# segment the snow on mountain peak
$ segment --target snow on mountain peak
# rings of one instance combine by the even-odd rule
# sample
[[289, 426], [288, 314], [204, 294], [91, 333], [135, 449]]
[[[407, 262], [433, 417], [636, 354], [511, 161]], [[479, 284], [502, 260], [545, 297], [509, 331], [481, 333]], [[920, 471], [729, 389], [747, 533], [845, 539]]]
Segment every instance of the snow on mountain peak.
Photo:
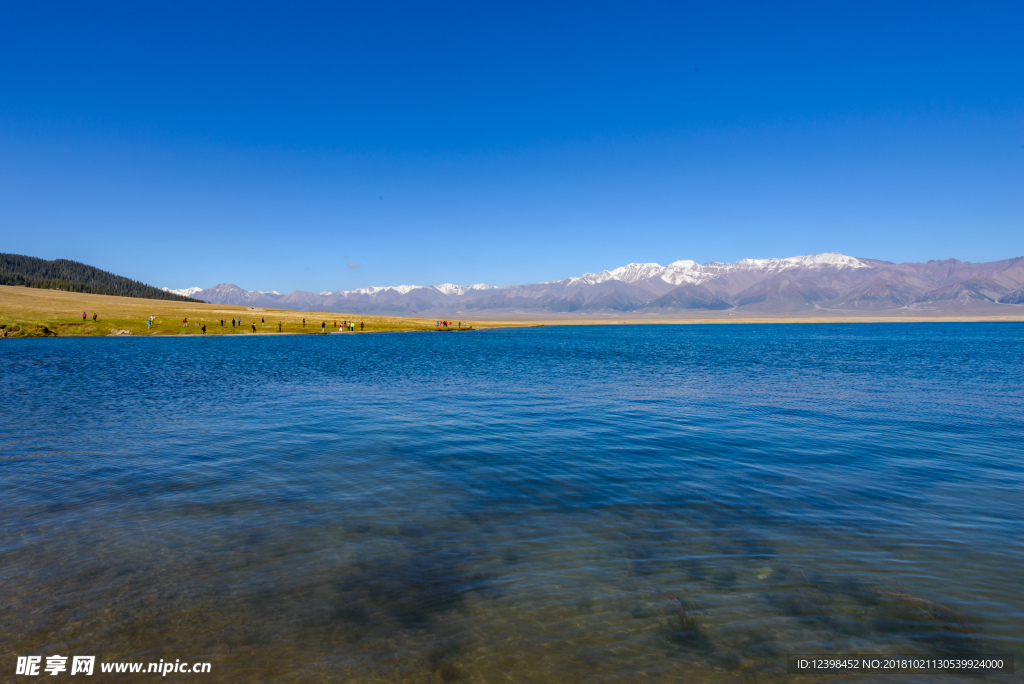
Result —
[[868, 265], [855, 258], [836, 253], [824, 253], [820, 254], [807, 255], [783, 258], [761, 259], [743, 259], [732, 264], [733, 270], [756, 270], [775, 271], [801, 267], [817, 270], [824, 267], [847, 268], [860, 268]]
[[[332, 294], [341, 295], [374, 295], [382, 292], [393, 291], [401, 295], [405, 295], [414, 290], [421, 289], [433, 289], [447, 295], [463, 295], [472, 291], [493, 289], [495, 286], [484, 284], [475, 284], [467, 286], [462, 286], [449, 283], [427, 286], [411, 285], [389, 286], [371, 286], [348, 291], [338, 291]], [[333, 293], [320, 293], [324, 295]]]
[[173, 289], [166, 287], [162, 287], [161, 290], [174, 294], [183, 296], [190, 297], [199, 292], [205, 288], [199, 287], [192, 287], [181, 289]]
[[569, 278], [570, 282], [582, 282], [588, 284], [595, 284], [613, 280], [617, 280], [629, 283], [647, 279], [659, 274], [665, 269], [657, 263], [632, 263], [612, 270], [605, 270], [598, 273], [587, 273], [577, 278]]
[[663, 267], [655, 263], [633, 263], [611, 270], [605, 270], [598, 273], [586, 273], [581, 276], [567, 279], [568, 284], [580, 283], [593, 284], [614, 280], [630, 283], [658, 277], [670, 284], [699, 283], [737, 271], [753, 271], [770, 272], [802, 267], [817, 270], [828, 267], [835, 268], [863, 268], [869, 266], [855, 258], [836, 253], [817, 254], [784, 258], [760, 259], [743, 259], [730, 264], [713, 262], [701, 264], [691, 260], [680, 260]]
[[467, 286], [461, 286], [450, 283], [443, 283], [445, 284], [431, 286], [435, 289], [447, 295], [462, 295], [471, 291], [493, 289], [494, 286], [483, 284], [475, 284]]
[[669, 264], [668, 269], [681, 270], [692, 270], [698, 268], [699, 264], [692, 260], [679, 260]]
[[350, 294], [363, 295], [373, 295], [381, 292], [390, 291], [394, 291], [404, 295], [413, 290], [417, 289], [421, 289], [422, 286], [414, 285], [401, 285], [397, 286], [371, 286], [348, 291], [338, 291], [332, 294], [345, 296]]
[[840, 268], [869, 268], [869, 265], [858, 259], [834, 252], [828, 252], [814, 255], [810, 255], [795, 257], [790, 257], [785, 261], [794, 262], [798, 265], [808, 267], [819, 267], [830, 266]]

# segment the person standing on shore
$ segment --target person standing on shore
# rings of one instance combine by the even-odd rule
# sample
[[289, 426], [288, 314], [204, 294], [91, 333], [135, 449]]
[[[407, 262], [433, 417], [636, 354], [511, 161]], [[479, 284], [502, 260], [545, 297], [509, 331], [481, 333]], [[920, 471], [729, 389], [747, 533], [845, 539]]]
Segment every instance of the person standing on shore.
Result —
[[306, 325], [306, 321], [304, 317], [302, 320], [302, 328], [305, 329]]
[[261, 318], [261, 325], [265, 325], [265, 318]]
[[279, 324], [279, 332], [282, 332], [282, 325], [280, 321]]
[[183, 327], [187, 327], [187, 324], [188, 320], [186, 316], [183, 320]]
[[86, 322], [87, 318], [86, 312], [83, 311], [82, 318], [84, 323]]
[[255, 333], [256, 331], [255, 321], [254, 323], [253, 321], [252, 326], [252, 332]]
[[202, 327], [202, 333], [205, 334], [206, 334], [206, 327], [205, 323]]
[[360, 331], [364, 331], [364, 322], [360, 322]]
[[325, 322], [322, 322], [322, 333], [325, 333], [326, 331], [326, 326]]

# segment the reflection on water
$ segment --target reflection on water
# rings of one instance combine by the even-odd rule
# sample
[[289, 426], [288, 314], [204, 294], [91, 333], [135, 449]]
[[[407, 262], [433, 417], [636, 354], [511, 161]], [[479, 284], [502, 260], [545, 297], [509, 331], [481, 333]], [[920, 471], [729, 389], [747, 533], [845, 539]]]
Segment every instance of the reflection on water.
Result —
[[18, 654], [95, 654], [102, 660], [188, 660], [214, 663], [204, 681], [657, 681], [801, 681], [785, 672], [786, 654], [824, 652], [949, 654], [1020, 653], [1024, 597], [1020, 579], [1024, 472], [1019, 456], [1024, 400], [1020, 371], [1024, 326], [1015, 324], [816, 326], [685, 326], [500, 330], [475, 333], [264, 338], [16, 340], [0, 345], [5, 391], [0, 577], [7, 602], [0, 621], [5, 674]]

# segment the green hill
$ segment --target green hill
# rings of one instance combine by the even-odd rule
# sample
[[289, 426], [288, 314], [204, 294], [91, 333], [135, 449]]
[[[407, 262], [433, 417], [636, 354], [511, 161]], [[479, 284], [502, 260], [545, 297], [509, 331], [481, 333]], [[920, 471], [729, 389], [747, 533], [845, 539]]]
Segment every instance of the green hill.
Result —
[[101, 270], [81, 263], [63, 259], [50, 261], [21, 255], [0, 253], [0, 285], [18, 285], [36, 288], [119, 296], [193, 302], [198, 300], [167, 292], [155, 287]]

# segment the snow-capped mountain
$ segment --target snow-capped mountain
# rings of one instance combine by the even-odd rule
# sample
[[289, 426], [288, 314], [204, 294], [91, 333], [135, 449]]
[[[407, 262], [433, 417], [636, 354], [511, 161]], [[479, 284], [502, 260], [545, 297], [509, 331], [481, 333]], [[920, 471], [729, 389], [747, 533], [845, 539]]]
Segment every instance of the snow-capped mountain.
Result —
[[494, 289], [494, 286], [483, 284], [477, 284], [466, 286], [462, 286], [449, 283], [438, 285], [424, 286], [410, 285], [388, 286], [374, 286], [345, 291], [341, 290], [334, 292], [321, 292], [320, 295], [373, 295], [383, 292], [392, 291], [401, 294], [406, 294], [413, 290], [420, 289], [428, 289], [432, 288], [446, 295], [461, 295], [474, 290]]
[[483, 290], [494, 289], [494, 286], [483, 284], [477, 284], [466, 286], [461, 286], [448, 283], [431, 286], [439, 291], [448, 295], [463, 295], [469, 292]]
[[663, 316], [689, 311], [780, 312], [874, 311], [899, 308], [942, 311], [1017, 308], [1024, 300], [1024, 257], [980, 264], [951, 260], [901, 264], [830, 253], [781, 258], [745, 259], [732, 263], [676, 261], [664, 266], [654, 263], [633, 263], [617, 268], [538, 284], [498, 287], [482, 284], [462, 286], [449, 283], [427, 286], [402, 285], [316, 293], [296, 291], [285, 294], [244, 290], [234, 285], [222, 284], [206, 290], [194, 288], [170, 291], [215, 303], [346, 313], [430, 314], [514, 313], [526, 315], [631, 312]]
[[173, 289], [166, 287], [162, 287], [161, 290], [182, 296], [191, 297], [197, 293], [203, 291], [204, 288], [195, 286], [183, 289]]
[[629, 283], [657, 278], [673, 284], [700, 283], [735, 272], [756, 272], [764, 274], [799, 268], [818, 270], [825, 268], [864, 268], [869, 267], [862, 260], [836, 253], [819, 254], [776, 259], [744, 259], [731, 264], [711, 262], [703, 265], [690, 260], [676, 261], [665, 267], [655, 263], [633, 263], [608, 271], [587, 274], [561, 282], [594, 284], [614, 280]]
[[374, 286], [348, 291], [339, 291], [327, 294], [346, 295], [352, 294], [359, 295], [372, 295], [382, 292], [393, 291], [402, 294], [406, 294], [411, 291], [423, 287], [415, 285], [401, 285], [397, 286], [386, 286], [380, 287]]

